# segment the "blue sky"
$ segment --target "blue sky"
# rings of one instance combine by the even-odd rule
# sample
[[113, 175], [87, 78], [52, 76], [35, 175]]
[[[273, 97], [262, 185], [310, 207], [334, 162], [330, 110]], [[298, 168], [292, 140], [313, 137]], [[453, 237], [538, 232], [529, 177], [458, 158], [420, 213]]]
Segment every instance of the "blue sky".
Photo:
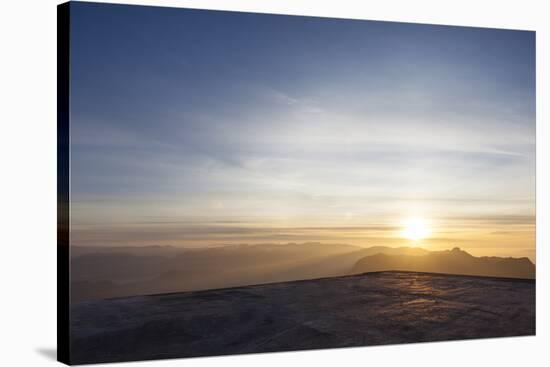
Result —
[[71, 3], [71, 155], [74, 238], [77, 244], [110, 245], [143, 244], [206, 245], [219, 243], [317, 241], [380, 244], [402, 243], [396, 233], [403, 218], [420, 216], [432, 223], [434, 235], [425, 245], [449, 247], [452, 241], [475, 253], [534, 254], [535, 159], [535, 32], [304, 17], [130, 6]]

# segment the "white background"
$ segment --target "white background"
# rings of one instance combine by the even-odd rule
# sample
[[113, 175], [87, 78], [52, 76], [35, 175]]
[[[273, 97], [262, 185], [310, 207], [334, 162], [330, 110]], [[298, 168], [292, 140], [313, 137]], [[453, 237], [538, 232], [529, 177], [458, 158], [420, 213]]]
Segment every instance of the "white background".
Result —
[[[0, 254], [0, 366], [38, 366], [55, 364], [56, 332], [56, 7], [57, 1], [41, 0], [13, 0], [1, 2], [0, 21], [0, 241], [2, 247]], [[136, 366], [247, 367], [292, 365], [315, 366], [353, 365], [386, 366], [541, 366], [550, 364], [549, 260], [545, 248], [548, 237], [548, 191], [543, 187], [550, 187], [547, 169], [550, 145], [549, 128], [544, 126], [544, 112], [548, 110], [550, 47], [548, 10], [544, 9], [545, 1], [417, 0], [355, 1], [255, 0], [192, 0], [186, 1], [129, 1], [133, 3], [323, 16], [537, 30], [537, 336], [458, 342], [446, 342], [257, 355], [172, 360], [132, 363]]]

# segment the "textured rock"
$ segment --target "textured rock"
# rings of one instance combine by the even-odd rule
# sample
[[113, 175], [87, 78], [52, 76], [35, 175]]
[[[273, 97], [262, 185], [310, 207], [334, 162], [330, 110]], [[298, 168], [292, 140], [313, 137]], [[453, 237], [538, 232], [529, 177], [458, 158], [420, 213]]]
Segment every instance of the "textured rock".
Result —
[[527, 335], [535, 335], [535, 281], [405, 272], [379, 272], [359, 275], [214, 290], [134, 297], [85, 302], [74, 305], [71, 311], [72, 363], [110, 362], [145, 359], [168, 358], [342, 347]]

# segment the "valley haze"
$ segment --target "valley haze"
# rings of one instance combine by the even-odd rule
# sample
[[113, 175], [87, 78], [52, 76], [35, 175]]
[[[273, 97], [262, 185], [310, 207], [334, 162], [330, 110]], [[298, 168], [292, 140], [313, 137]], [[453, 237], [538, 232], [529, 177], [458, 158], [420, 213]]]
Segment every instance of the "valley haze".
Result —
[[311, 243], [295, 244], [286, 244], [232, 245], [207, 248], [179, 248], [168, 246], [128, 247], [105, 247], [101, 248], [75, 247], [71, 248], [71, 262], [72, 270], [71, 295], [73, 302], [95, 299], [221, 288], [267, 283], [340, 276], [352, 274], [393, 270], [427, 272], [512, 278], [535, 279], [535, 265], [527, 258], [475, 257], [457, 248], [441, 251], [429, 251], [419, 247], [394, 247], [376, 246], [363, 248], [351, 245]]

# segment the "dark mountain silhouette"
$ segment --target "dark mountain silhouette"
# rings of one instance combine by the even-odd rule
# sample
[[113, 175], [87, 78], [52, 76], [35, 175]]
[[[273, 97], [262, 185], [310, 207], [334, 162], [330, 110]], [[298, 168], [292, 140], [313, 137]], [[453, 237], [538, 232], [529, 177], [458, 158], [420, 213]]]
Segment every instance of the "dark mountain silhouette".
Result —
[[[248, 245], [235, 245], [197, 249], [182, 248], [167, 246], [101, 248], [85, 247], [73, 247], [71, 254], [71, 298], [73, 302], [87, 300], [138, 295], [200, 290], [338, 276], [354, 273], [383, 270], [413, 270], [434, 272], [528, 278], [534, 277], [534, 265], [525, 259], [475, 258], [463, 252], [465, 261], [455, 252], [431, 252], [421, 248], [403, 247], [395, 248], [380, 246], [364, 248], [342, 244], [292, 243], [284, 245], [270, 244]], [[518, 262], [524, 265], [529, 271], [523, 272], [516, 270]], [[488, 271], [494, 268], [500, 271]], [[449, 257], [447, 253], [455, 254]]]
[[352, 274], [379, 271], [393, 270], [427, 272], [454, 274], [500, 277], [535, 279], [535, 265], [527, 258], [476, 257], [455, 247], [453, 250], [430, 252], [428, 254], [421, 256], [378, 254], [362, 258], [354, 265], [350, 272]]
[[414, 256], [418, 256], [428, 254], [427, 250], [421, 248], [405, 247], [397, 247], [397, 248], [381, 246], [373, 246], [346, 253], [322, 257], [321, 259], [313, 259], [301, 265], [291, 268], [285, 270], [285, 273], [295, 279], [313, 279], [322, 277], [339, 276], [347, 274], [351, 266], [363, 257], [378, 254], [394, 255], [399, 254]]

